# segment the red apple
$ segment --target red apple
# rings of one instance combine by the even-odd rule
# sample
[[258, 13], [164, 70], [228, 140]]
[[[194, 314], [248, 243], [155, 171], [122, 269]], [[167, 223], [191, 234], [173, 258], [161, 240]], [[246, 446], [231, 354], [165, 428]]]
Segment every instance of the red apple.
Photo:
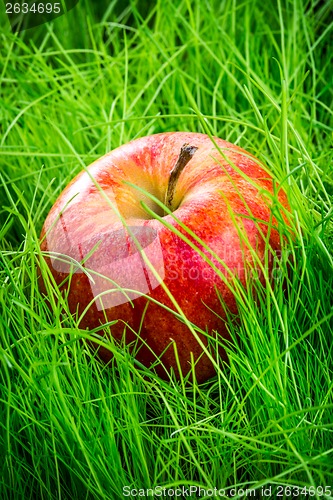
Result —
[[[232, 313], [238, 312], [230, 283], [235, 275], [244, 286], [248, 278], [246, 269], [267, 265], [265, 254], [269, 245], [271, 255], [280, 251], [281, 237], [271, 207], [273, 202], [288, 211], [287, 197], [283, 191], [253, 156], [231, 143], [199, 133], [171, 132], [140, 138], [116, 149], [98, 160], [76, 176], [58, 198], [45, 221], [41, 235], [41, 248], [56, 282], [66, 293], [70, 311], [79, 314], [81, 329], [92, 329], [109, 321], [118, 320], [110, 328], [110, 335], [119, 340], [126, 338], [127, 343], [136, 341], [135, 350], [137, 359], [148, 367], [160, 356], [164, 367], [158, 365], [157, 372], [162, 375], [173, 369], [178, 377], [180, 369], [185, 376], [195, 363], [196, 378], [200, 383], [215, 374], [214, 353], [207, 355], [207, 336], [218, 334], [228, 339], [223, 302]], [[111, 356], [109, 350], [100, 347], [99, 356], [107, 362]]]

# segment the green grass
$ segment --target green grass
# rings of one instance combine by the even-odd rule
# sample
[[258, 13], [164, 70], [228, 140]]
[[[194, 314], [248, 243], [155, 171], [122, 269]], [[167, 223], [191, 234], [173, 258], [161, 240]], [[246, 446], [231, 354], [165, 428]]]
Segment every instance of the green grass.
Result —
[[[333, 349], [332, 345], [333, 313], [332, 32], [332, 1], [279, 0], [171, 1], [92, 2], [81, 0], [74, 10], [48, 24], [17, 34], [11, 34], [2, 8], [1, 58], [0, 241], [0, 458], [0, 499], [123, 498], [123, 487], [140, 488], [196, 486], [206, 489], [256, 488], [257, 498], [263, 485], [272, 486], [272, 499], [278, 494], [277, 485], [300, 487], [300, 498], [319, 497], [333, 485]], [[274, 288], [258, 288], [258, 301], [250, 290], [237, 291], [241, 322], [230, 321], [230, 332], [235, 342], [228, 347], [229, 365], [220, 365], [215, 378], [202, 385], [163, 380], [137, 366], [126, 350], [113, 346], [115, 356], [110, 366], [103, 366], [86, 346], [87, 333], [80, 331], [75, 318], [64, 314], [56, 301], [50, 311], [38, 289], [39, 234], [44, 220], [55, 199], [77, 172], [107, 151], [142, 135], [173, 130], [208, 132], [240, 145], [264, 162], [288, 191], [297, 235], [289, 247], [289, 268], [283, 259]]]

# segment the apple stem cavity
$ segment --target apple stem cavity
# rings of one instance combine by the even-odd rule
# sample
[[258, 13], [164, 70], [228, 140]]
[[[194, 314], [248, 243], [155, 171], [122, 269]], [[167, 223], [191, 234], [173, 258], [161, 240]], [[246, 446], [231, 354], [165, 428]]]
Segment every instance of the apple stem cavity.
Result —
[[199, 147], [189, 145], [188, 143], [184, 143], [180, 151], [179, 155], [175, 164], [173, 168], [170, 173], [167, 190], [165, 198], [165, 205], [168, 209], [172, 210], [172, 204], [177, 183], [180, 175]]

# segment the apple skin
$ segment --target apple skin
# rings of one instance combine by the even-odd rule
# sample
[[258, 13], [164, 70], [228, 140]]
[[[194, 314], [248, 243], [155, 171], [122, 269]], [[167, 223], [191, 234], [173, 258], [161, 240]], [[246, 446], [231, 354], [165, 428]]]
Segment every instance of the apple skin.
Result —
[[[269, 239], [270, 251], [280, 253], [281, 237], [271, 210], [272, 196], [287, 212], [289, 207], [286, 195], [269, 174], [253, 156], [236, 146], [218, 138], [214, 140], [222, 155], [208, 136], [199, 133], [169, 132], [140, 138], [118, 148], [99, 159], [75, 177], [60, 195], [47, 217], [41, 232], [41, 250], [57, 284], [66, 295], [70, 311], [79, 314], [81, 328], [91, 330], [109, 321], [118, 320], [110, 329], [110, 334], [119, 341], [125, 337], [127, 344], [140, 338], [136, 358], [148, 367], [160, 356], [164, 366], [157, 365], [157, 373], [164, 378], [172, 368], [178, 378], [179, 371], [174, 352], [175, 341], [181, 370], [184, 376], [191, 370], [191, 360], [196, 361], [195, 371], [197, 382], [203, 382], [215, 374], [215, 367], [187, 325], [159, 304], [175, 310], [173, 303], [162, 285], [161, 280], [180, 306], [188, 320], [209, 334], [217, 333], [229, 340], [221, 298], [232, 313], [237, 313], [236, 301], [229, 287], [198, 252], [159, 220], [152, 218], [142, 206], [141, 201], [196, 245], [212, 260], [219, 271], [229, 279], [228, 267], [244, 286], [247, 279], [245, 269], [253, 264], [253, 249], [259, 261], [264, 262], [265, 238]], [[178, 179], [171, 208], [173, 214], [164, 215], [154, 201], [126, 182], [141, 187], [164, 203], [170, 174], [185, 143], [197, 148]], [[160, 275], [160, 280], [145, 263], [115, 210], [120, 212], [127, 225], [134, 231], [149, 260]], [[188, 228], [222, 260], [217, 259], [187, 233], [174, 217]], [[71, 268], [59, 255], [69, 256], [73, 262], [84, 260], [83, 269]], [[111, 357], [111, 352], [102, 346], [97, 353], [106, 363]], [[129, 289], [128, 296], [116, 289], [110, 279]], [[207, 345], [206, 336], [199, 334], [202, 344]], [[39, 283], [43, 292], [47, 291], [42, 278]], [[248, 245], [240, 235], [240, 230], [246, 235]], [[226, 353], [220, 348], [220, 356], [226, 360]]]

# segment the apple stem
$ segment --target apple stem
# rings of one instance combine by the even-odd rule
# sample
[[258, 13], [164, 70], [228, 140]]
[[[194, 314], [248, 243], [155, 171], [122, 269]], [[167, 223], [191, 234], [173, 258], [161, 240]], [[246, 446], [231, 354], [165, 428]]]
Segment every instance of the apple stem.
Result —
[[188, 143], [184, 143], [180, 151], [179, 155], [175, 164], [173, 168], [170, 173], [166, 195], [165, 200], [165, 204], [167, 208], [172, 209], [172, 204], [176, 187], [177, 182], [181, 173], [184, 169], [193, 156], [196, 151], [197, 151], [198, 147], [189, 145]]

